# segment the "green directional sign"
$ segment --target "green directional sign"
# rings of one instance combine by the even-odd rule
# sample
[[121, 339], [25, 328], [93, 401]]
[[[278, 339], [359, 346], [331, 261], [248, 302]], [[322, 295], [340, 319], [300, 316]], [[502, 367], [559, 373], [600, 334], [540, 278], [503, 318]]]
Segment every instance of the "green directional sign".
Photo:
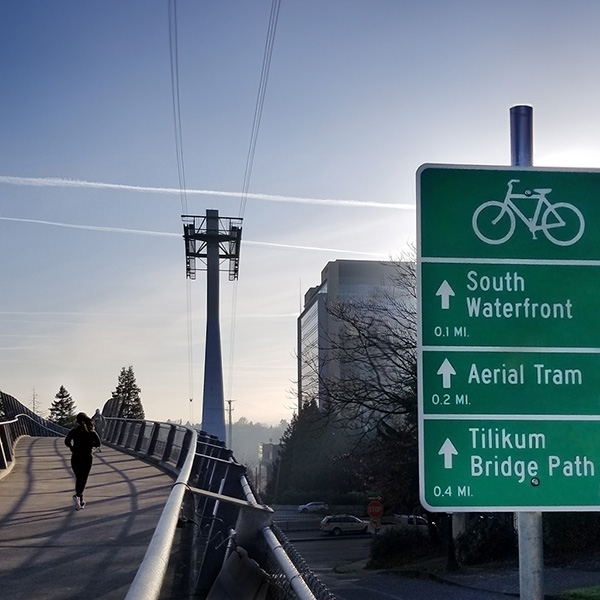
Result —
[[511, 415], [515, 414], [552, 415], [600, 415], [600, 353], [499, 352], [452, 351], [422, 352], [423, 410], [426, 415]]
[[[545, 506], [560, 510], [600, 508], [600, 401], [600, 311], [596, 310], [600, 281], [600, 172], [520, 168], [425, 165], [418, 170], [418, 234], [419, 400], [421, 501], [432, 510], [537, 510]], [[537, 437], [544, 438], [545, 448], [509, 448], [506, 436]], [[505, 447], [477, 447], [479, 431], [500, 435]], [[520, 482], [514, 473], [524, 465], [526, 477]], [[568, 476], [571, 463], [576, 474]]]
[[423, 309], [423, 342], [425, 346], [446, 344], [468, 346], [524, 346], [541, 347], [600, 346], [600, 311], [590, 310], [599, 300], [600, 264], [474, 264], [470, 263], [454, 264], [423, 261], [421, 265]]
[[506, 420], [478, 420], [425, 420], [423, 433], [427, 442], [424, 454], [424, 473], [423, 502], [433, 510], [494, 510], [527, 510], [534, 506], [538, 510], [581, 510], [600, 505], [600, 421]]
[[422, 165], [417, 174], [419, 219], [427, 228], [420, 231], [420, 246], [423, 257], [503, 259], [584, 260], [600, 259], [600, 247], [591, 225], [600, 223], [600, 172], [510, 167], [456, 167], [436, 165]]

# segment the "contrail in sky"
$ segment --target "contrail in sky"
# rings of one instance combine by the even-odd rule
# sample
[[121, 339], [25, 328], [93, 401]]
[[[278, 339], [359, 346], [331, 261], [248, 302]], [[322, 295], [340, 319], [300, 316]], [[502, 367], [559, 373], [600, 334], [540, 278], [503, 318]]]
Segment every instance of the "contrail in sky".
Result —
[[[183, 238], [183, 233], [160, 232], [156, 231], [88, 225], [80, 225], [42, 220], [6, 217], [0, 217], [0, 221], [7, 221], [45, 225], [75, 229], [116, 233], [132, 234], [152, 236]], [[340, 249], [326, 248], [311, 246], [305, 246], [245, 240], [242, 242], [246, 245], [273, 247], [285, 249], [292, 249], [312, 251], [333, 252], [338, 253], [370, 256], [382, 258], [382, 254]]]
[[[121, 190], [148, 193], [175, 195], [181, 195], [181, 190], [177, 188], [151, 187], [86, 181], [61, 178], [37, 178], [6, 176], [0, 176], [0, 183], [22, 186], [53, 187], [66, 187]], [[268, 194], [248, 193], [246, 198], [274, 202], [324, 205], [346, 207], [358, 207], [379, 208], [399, 210], [415, 210], [415, 204], [389, 203], [335, 199], [322, 199]], [[195, 189], [186, 189], [185, 194], [190, 195], [201, 195], [240, 198], [242, 192], [233, 192]]]

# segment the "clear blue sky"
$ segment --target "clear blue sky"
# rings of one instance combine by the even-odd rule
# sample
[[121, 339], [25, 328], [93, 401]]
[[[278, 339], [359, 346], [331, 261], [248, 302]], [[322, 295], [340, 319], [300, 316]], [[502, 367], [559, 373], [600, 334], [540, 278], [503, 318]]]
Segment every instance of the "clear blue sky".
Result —
[[[415, 171], [424, 162], [509, 165], [509, 108], [522, 102], [534, 106], [535, 165], [600, 167], [598, 62], [600, 6], [596, 1], [526, 1], [282, 0], [250, 187], [245, 212], [239, 283], [222, 280], [222, 329], [226, 396], [235, 400], [234, 416], [268, 423], [290, 418], [294, 404], [296, 321], [305, 289], [319, 283], [321, 270], [329, 260], [397, 257], [415, 237]], [[205, 280], [202, 272], [192, 284], [193, 352], [193, 416], [190, 407], [185, 266], [180, 196], [163, 190], [179, 187], [174, 134], [167, 0], [68, 0], [6, 0], [0, 7], [0, 132], [0, 389], [29, 404], [34, 387], [42, 409], [47, 409], [61, 384], [71, 392], [79, 409], [91, 412], [109, 398], [122, 366], [133, 365], [149, 419], [201, 419]], [[270, 0], [178, 0], [179, 85], [188, 210], [195, 215], [216, 207], [222, 216], [238, 216], [271, 5]], [[66, 181], [95, 182], [93, 187]]]

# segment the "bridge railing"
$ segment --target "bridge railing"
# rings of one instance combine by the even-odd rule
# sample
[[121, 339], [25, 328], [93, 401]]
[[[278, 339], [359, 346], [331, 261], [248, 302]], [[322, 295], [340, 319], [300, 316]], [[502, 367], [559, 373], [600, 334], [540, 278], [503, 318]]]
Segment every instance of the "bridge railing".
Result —
[[114, 418], [108, 417], [106, 431], [102, 433], [102, 440], [132, 452], [143, 458], [156, 462], [173, 472], [179, 474], [182, 469], [186, 459], [188, 449], [193, 447], [192, 440], [195, 436], [195, 432], [192, 428], [173, 423], [168, 423], [146, 420]]
[[49, 422], [30, 410], [13, 397], [0, 391], [0, 477], [4, 476], [11, 470], [14, 463], [14, 449], [17, 442], [22, 436], [34, 436], [53, 437], [66, 435], [68, 430], [55, 424]]
[[[155, 600], [159, 597], [177, 525], [185, 528], [179, 543], [184, 544], [189, 555], [188, 568], [181, 578], [186, 588], [183, 592], [197, 597], [210, 599], [232, 585], [232, 581], [239, 580], [241, 570], [253, 572], [243, 579], [244, 594], [248, 593], [248, 585], [263, 589], [268, 600], [327, 600], [335, 598], [307, 566], [273, 521], [273, 510], [262, 503], [246, 477], [246, 468], [235, 461], [231, 451], [216, 437], [190, 427], [169, 423], [109, 418], [104, 441], [156, 462], [178, 474], [177, 478], [143, 562], [125, 600]], [[232, 567], [238, 573], [228, 573]]]

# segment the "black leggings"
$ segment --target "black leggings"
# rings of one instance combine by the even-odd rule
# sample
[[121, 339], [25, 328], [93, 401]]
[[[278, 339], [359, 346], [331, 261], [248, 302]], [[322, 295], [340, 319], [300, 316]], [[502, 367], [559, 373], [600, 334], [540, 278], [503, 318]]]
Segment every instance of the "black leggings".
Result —
[[71, 457], [71, 466], [76, 478], [75, 490], [77, 495], [81, 497], [83, 494], [91, 468], [93, 458], [91, 454], [79, 454], [73, 453]]

